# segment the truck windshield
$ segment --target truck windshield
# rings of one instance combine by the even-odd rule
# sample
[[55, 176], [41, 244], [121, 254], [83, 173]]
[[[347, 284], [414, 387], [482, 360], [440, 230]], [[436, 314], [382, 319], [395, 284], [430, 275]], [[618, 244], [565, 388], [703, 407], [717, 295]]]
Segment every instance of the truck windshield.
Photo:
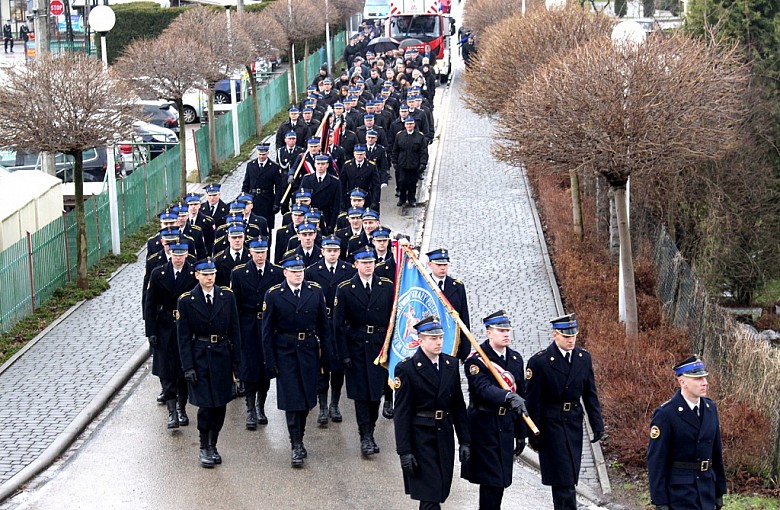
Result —
[[439, 23], [439, 17], [435, 15], [425, 15], [415, 16], [407, 15], [405, 16], [396, 16], [391, 18], [390, 29], [390, 36], [399, 40], [407, 38], [423, 38], [427, 39], [440, 36]]

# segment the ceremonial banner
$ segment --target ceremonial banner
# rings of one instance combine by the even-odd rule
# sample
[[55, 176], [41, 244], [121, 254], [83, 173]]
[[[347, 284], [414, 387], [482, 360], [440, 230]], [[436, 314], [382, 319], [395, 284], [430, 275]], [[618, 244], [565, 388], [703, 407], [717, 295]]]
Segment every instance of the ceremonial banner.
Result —
[[395, 253], [397, 264], [396, 289], [393, 311], [383, 350], [375, 362], [384, 365], [389, 371], [389, 384], [393, 384], [395, 367], [398, 362], [413, 355], [419, 346], [419, 341], [413, 326], [427, 316], [434, 315], [440, 319], [444, 330], [443, 347], [442, 352], [452, 355], [457, 351], [459, 340], [459, 330], [458, 323], [448, 310], [446, 299], [412, 251], [408, 246], [400, 246]]

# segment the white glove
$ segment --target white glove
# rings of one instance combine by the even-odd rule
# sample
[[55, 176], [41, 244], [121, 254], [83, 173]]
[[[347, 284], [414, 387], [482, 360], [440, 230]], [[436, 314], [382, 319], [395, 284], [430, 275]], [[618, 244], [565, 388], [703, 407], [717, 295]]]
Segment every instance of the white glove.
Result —
[[387, 187], [387, 183], [382, 183], [380, 187], [380, 189], [383, 189]]

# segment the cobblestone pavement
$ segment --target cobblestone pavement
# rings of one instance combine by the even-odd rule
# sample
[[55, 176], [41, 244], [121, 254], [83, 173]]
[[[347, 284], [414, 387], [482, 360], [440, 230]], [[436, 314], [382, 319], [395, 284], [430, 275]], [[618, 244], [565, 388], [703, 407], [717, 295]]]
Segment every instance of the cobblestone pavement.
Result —
[[[521, 170], [499, 162], [490, 155], [492, 129], [490, 119], [478, 116], [466, 108], [459, 98], [463, 91], [462, 69], [456, 69], [444, 134], [443, 147], [438, 174], [433, 183], [434, 205], [429, 207], [422, 253], [442, 247], [450, 249], [451, 275], [462, 280], [467, 290], [471, 320], [476, 338], [480, 339], [481, 318], [503, 307], [513, 320], [513, 347], [521, 353], [525, 361], [550, 342], [549, 319], [558, 315], [556, 304], [542, 249], [545, 241], [537, 231], [534, 216], [534, 203], [530, 196]], [[585, 448], [579, 481], [600, 492], [595, 465], [590, 449]], [[466, 389], [465, 375], [462, 383]]]

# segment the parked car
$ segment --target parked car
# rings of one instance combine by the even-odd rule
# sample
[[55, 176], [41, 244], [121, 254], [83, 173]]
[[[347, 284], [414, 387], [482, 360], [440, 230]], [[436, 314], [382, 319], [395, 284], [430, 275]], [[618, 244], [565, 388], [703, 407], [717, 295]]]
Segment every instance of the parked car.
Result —
[[179, 131], [178, 116], [178, 112], [174, 103], [168, 101], [158, 100], [143, 100], [138, 102], [142, 107], [143, 116], [146, 121], [152, 124], [171, 130], [178, 135]]
[[[207, 110], [208, 98], [207, 93], [199, 89], [190, 89], [183, 97], [183, 107], [185, 123], [193, 123], [198, 122], [201, 118], [205, 118], [205, 114]], [[215, 85], [214, 104], [227, 104], [231, 103], [230, 88], [230, 80], [221, 80]], [[234, 80], [236, 92], [237, 101], [241, 101], [241, 84], [240, 80]]]
[[[148, 159], [152, 160], [170, 148], [178, 145], [179, 141], [177, 134], [173, 130], [147, 122], [137, 121], [133, 125], [133, 142], [146, 148], [148, 152]], [[124, 148], [124, 154], [128, 150]]]
[[[0, 149], [0, 164], [10, 172], [22, 170], [41, 170], [41, 164], [40, 151], [19, 151]], [[98, 147], [82, 151], [84, 182], [102, 182], [105, 178], [107, 163], [107, 154], [106, 147]], [[54, 159], [56, 176], [65, 182], [73, 182], [74, 161], [71, 156], [61, 153], [56, 153]], [[126, 173], [124, 156], [116, 149], [115, 154], [115, 170], [119, 176]]]

